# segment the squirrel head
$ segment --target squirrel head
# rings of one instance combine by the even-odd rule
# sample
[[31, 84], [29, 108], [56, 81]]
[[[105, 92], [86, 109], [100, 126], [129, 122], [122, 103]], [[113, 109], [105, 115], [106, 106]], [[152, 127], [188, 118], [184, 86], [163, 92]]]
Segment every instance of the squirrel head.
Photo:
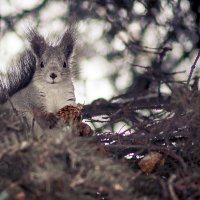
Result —
[[59, 83], [63, 81], [65, 81], [70, 78], [71, 75], [70, 70], [71, 65], [70, 65], [72, 58], [75, 46], [76, 36], [76, 31], [74, 26], [69, 26], [71, 27], [67, 29], [64, 34], [60, 40], [56, 45], [52, 45], [45, 41], [44, 37], [35, 31], [31, 29], [27, 35], [27, 37], [30, 43], [31, 50], [36, 59], [36, 64], [35, 75], [33, 75], [42, 81], [43, 81], [50, 84], [54, 84]]

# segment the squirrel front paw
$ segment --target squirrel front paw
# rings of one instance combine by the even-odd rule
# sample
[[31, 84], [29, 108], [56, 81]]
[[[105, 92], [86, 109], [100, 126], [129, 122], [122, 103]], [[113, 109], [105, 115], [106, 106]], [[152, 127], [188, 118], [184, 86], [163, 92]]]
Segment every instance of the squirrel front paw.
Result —
[[58, 119], [54, 113], [48, 112], [50, 113], [42, 111], [42, 109], [41, 108], [37, 108], [37, 107], [33, 109], [33, 112], [34, 118], [39, 125], [42, 129], [49, 129], [47, 128], [51, 129], [54, 128], [54, 127], [57, 123]]
[[47, 113], [45, 116], [46, 126], [50, 129], [55, 128], [53, 127], [57, 124], [58, 118], [56, 117], [57, 116], [52, 113]]

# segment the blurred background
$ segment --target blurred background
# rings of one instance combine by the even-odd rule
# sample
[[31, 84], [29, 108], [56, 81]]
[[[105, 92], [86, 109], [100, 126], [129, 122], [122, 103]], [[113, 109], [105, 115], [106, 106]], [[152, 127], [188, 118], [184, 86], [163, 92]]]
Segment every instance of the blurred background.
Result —
[[[9, 66], [9, 62], [13, 58], [27, 46], [24, 36], [27, 25], [36, 26], [40, 33], [45, 36], [52, 35], [61, 35], [71, 20], [76, 19], [79, 33], [78, 40], [78, 47], [76, 64], [80, 69], [80, 75], [76, 78], [75, 83], [77, 102], [87, 104], [98, 98], [103, 98], [108, 100], [118, 95], [124, 96], [128, 98], [142, 94], [159, 92], [170, 93], [169, 83], [183, 84], [187, 79], [192, 64], [200, 47], [200, 2], [197, 0], [164, 0], [160, 1], [154, 0], [34, 0], [30, 1], [24, 0], [0, 0], [0, 42], [0, 67], [2, 71]], [[198, 67], [193, 75], [198, 78], [200, 72]]]

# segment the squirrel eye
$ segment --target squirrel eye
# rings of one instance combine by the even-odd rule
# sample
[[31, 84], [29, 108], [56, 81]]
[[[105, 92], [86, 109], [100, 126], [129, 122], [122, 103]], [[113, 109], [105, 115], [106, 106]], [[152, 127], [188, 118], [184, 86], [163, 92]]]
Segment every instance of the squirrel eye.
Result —
[[66, 68], [67, 67], [66, 62], [64, 62], [63, 67], [64, 68]]
[[41, 62], [41, 68], [45, 67], [44, 66], [43, 62]]

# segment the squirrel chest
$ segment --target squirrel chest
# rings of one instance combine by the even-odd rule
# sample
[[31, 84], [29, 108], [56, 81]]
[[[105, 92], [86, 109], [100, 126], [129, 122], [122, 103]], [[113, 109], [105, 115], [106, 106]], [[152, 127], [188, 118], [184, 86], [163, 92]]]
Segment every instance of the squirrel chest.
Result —
[[69, 82], [68, 84], [64, 83], [66, 84], [58, 83], [60, 84], [36, 84], [36, 86], [38, 89], [40, 97], [41, 103], [45, 108], [47, 112], [50, 112], [55, 113], [60, 109], [67, 105], [75, 105], [75, 100], [74, 89], [73, 85]]

